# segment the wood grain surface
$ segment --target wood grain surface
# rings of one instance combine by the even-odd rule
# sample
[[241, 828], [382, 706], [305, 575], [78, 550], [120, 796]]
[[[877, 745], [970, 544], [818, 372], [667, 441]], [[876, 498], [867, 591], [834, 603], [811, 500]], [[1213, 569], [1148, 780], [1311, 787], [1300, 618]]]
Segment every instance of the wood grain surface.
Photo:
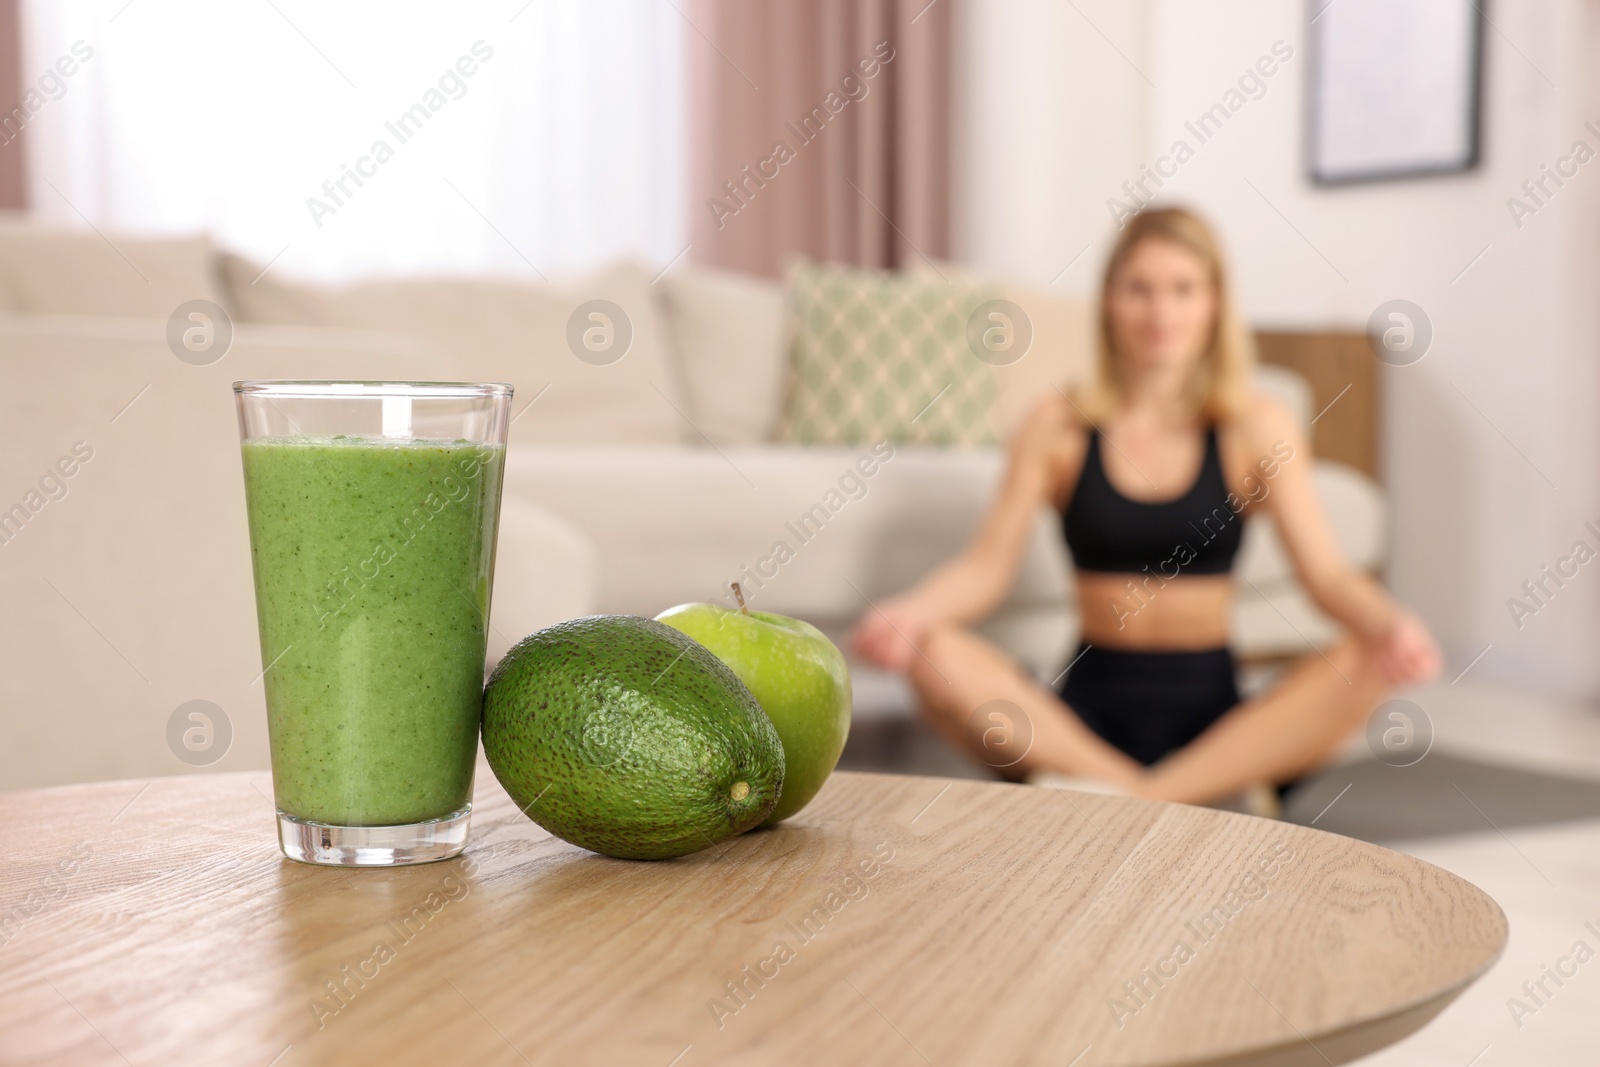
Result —
[[1317, 457], [1345, 463], [1382, 484], [1380, 425], [1380, 367], [1364, 332], [1262, 331], [1253, 335], [1261, 361], [1295, 370], [1308, 382], [1312, 392], [1312, 450]]
[[0, 1063], [33, 1065], [570, 1064], [978, 1064], [1103, 1065], [1338, 1064], [1394, 1041], [1425, 1023], [1497, 958], [1508, 932], [1500, 908], [1472, 884], [1396, 852], [1305, 828], [1209, 810], [1007, 784], [840, 773], [796, 820], [673, 862], [607, 860], [552, 838], [521, 815], [480, 764], [472, 843], [460, 859], [408, 868], [350, 870], [297, 865], [278, 854], [267, 774], [199, 775], [0, 794], [7, 841], [0, 893]]

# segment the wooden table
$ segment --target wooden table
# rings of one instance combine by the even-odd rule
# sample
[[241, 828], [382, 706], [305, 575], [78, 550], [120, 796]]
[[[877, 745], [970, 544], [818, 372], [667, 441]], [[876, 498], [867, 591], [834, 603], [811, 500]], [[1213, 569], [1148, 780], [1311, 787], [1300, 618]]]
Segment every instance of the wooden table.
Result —
[[1015, 785], [840, 773], [797, 820], [674, 862], [607, 860], [550, 837], [520, 814], [481, 766], [472, 844], [461, 859], [411, 868], [354, 870], [300, 866], [277, 853], [266, 774], [200, 775], [0, 794], [8, 839], [0, 889], [0, 1059], [8, 1065], [217, 1064], [282, 1067], [304, 1064], [888, 1064], [1209, 1065], [1342, 1063], [1421, 1027], [1494, 961], [1506, 940], [1506, 920], [1492, 899], [1459, 878], [1402, 854], [1305, 828], [1208, 810]]

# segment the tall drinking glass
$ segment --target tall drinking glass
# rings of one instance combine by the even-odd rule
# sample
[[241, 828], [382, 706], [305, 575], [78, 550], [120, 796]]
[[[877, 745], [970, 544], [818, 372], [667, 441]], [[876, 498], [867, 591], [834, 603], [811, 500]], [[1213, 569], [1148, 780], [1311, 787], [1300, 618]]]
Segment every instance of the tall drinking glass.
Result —
[[280, 844], [288, 858], [320, 864], [375, 866], [443, 860], [460, 852], [466, 843], [483, 689], [486, 641], [511, 385], [405, 382], [245, 381], [235, 382]]

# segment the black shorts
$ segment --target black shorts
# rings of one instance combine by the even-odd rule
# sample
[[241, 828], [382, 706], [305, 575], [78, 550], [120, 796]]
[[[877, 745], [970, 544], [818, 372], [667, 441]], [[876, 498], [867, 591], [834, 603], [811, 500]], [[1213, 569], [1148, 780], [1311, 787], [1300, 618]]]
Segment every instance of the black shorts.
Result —
[[1080, 645], [1076, 662], [1068, 669], [1060, 688], [1060, 697], [1097, 735], [1142, 764], [1151, 765], [1169, 753], [1188, 744], [1240, 701], [1232, 652], [1226, 647], [1201, 651], [1130, 651]]

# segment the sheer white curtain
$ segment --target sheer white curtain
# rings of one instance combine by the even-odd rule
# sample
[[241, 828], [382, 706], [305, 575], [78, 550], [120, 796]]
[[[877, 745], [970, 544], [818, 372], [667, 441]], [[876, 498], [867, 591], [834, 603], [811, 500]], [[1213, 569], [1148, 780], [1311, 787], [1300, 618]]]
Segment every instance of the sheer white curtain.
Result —
[[673, 5], [655, 0], [520, 0], [450, 5], [356, 0], [334, 4], [294, 0], [113, 0], [95, 5], [25, 0], [25, 70], [45, 72], [81, 40], [93, 51], [30, 121], [30, 193], [35, 211], [48, 219], [142, 232], [211, 232], [220, 244], [289, 274], [328, 279], [399, 273], [569, 273], [626, 255], [665, 266], [683, 247], [685, 25]]

